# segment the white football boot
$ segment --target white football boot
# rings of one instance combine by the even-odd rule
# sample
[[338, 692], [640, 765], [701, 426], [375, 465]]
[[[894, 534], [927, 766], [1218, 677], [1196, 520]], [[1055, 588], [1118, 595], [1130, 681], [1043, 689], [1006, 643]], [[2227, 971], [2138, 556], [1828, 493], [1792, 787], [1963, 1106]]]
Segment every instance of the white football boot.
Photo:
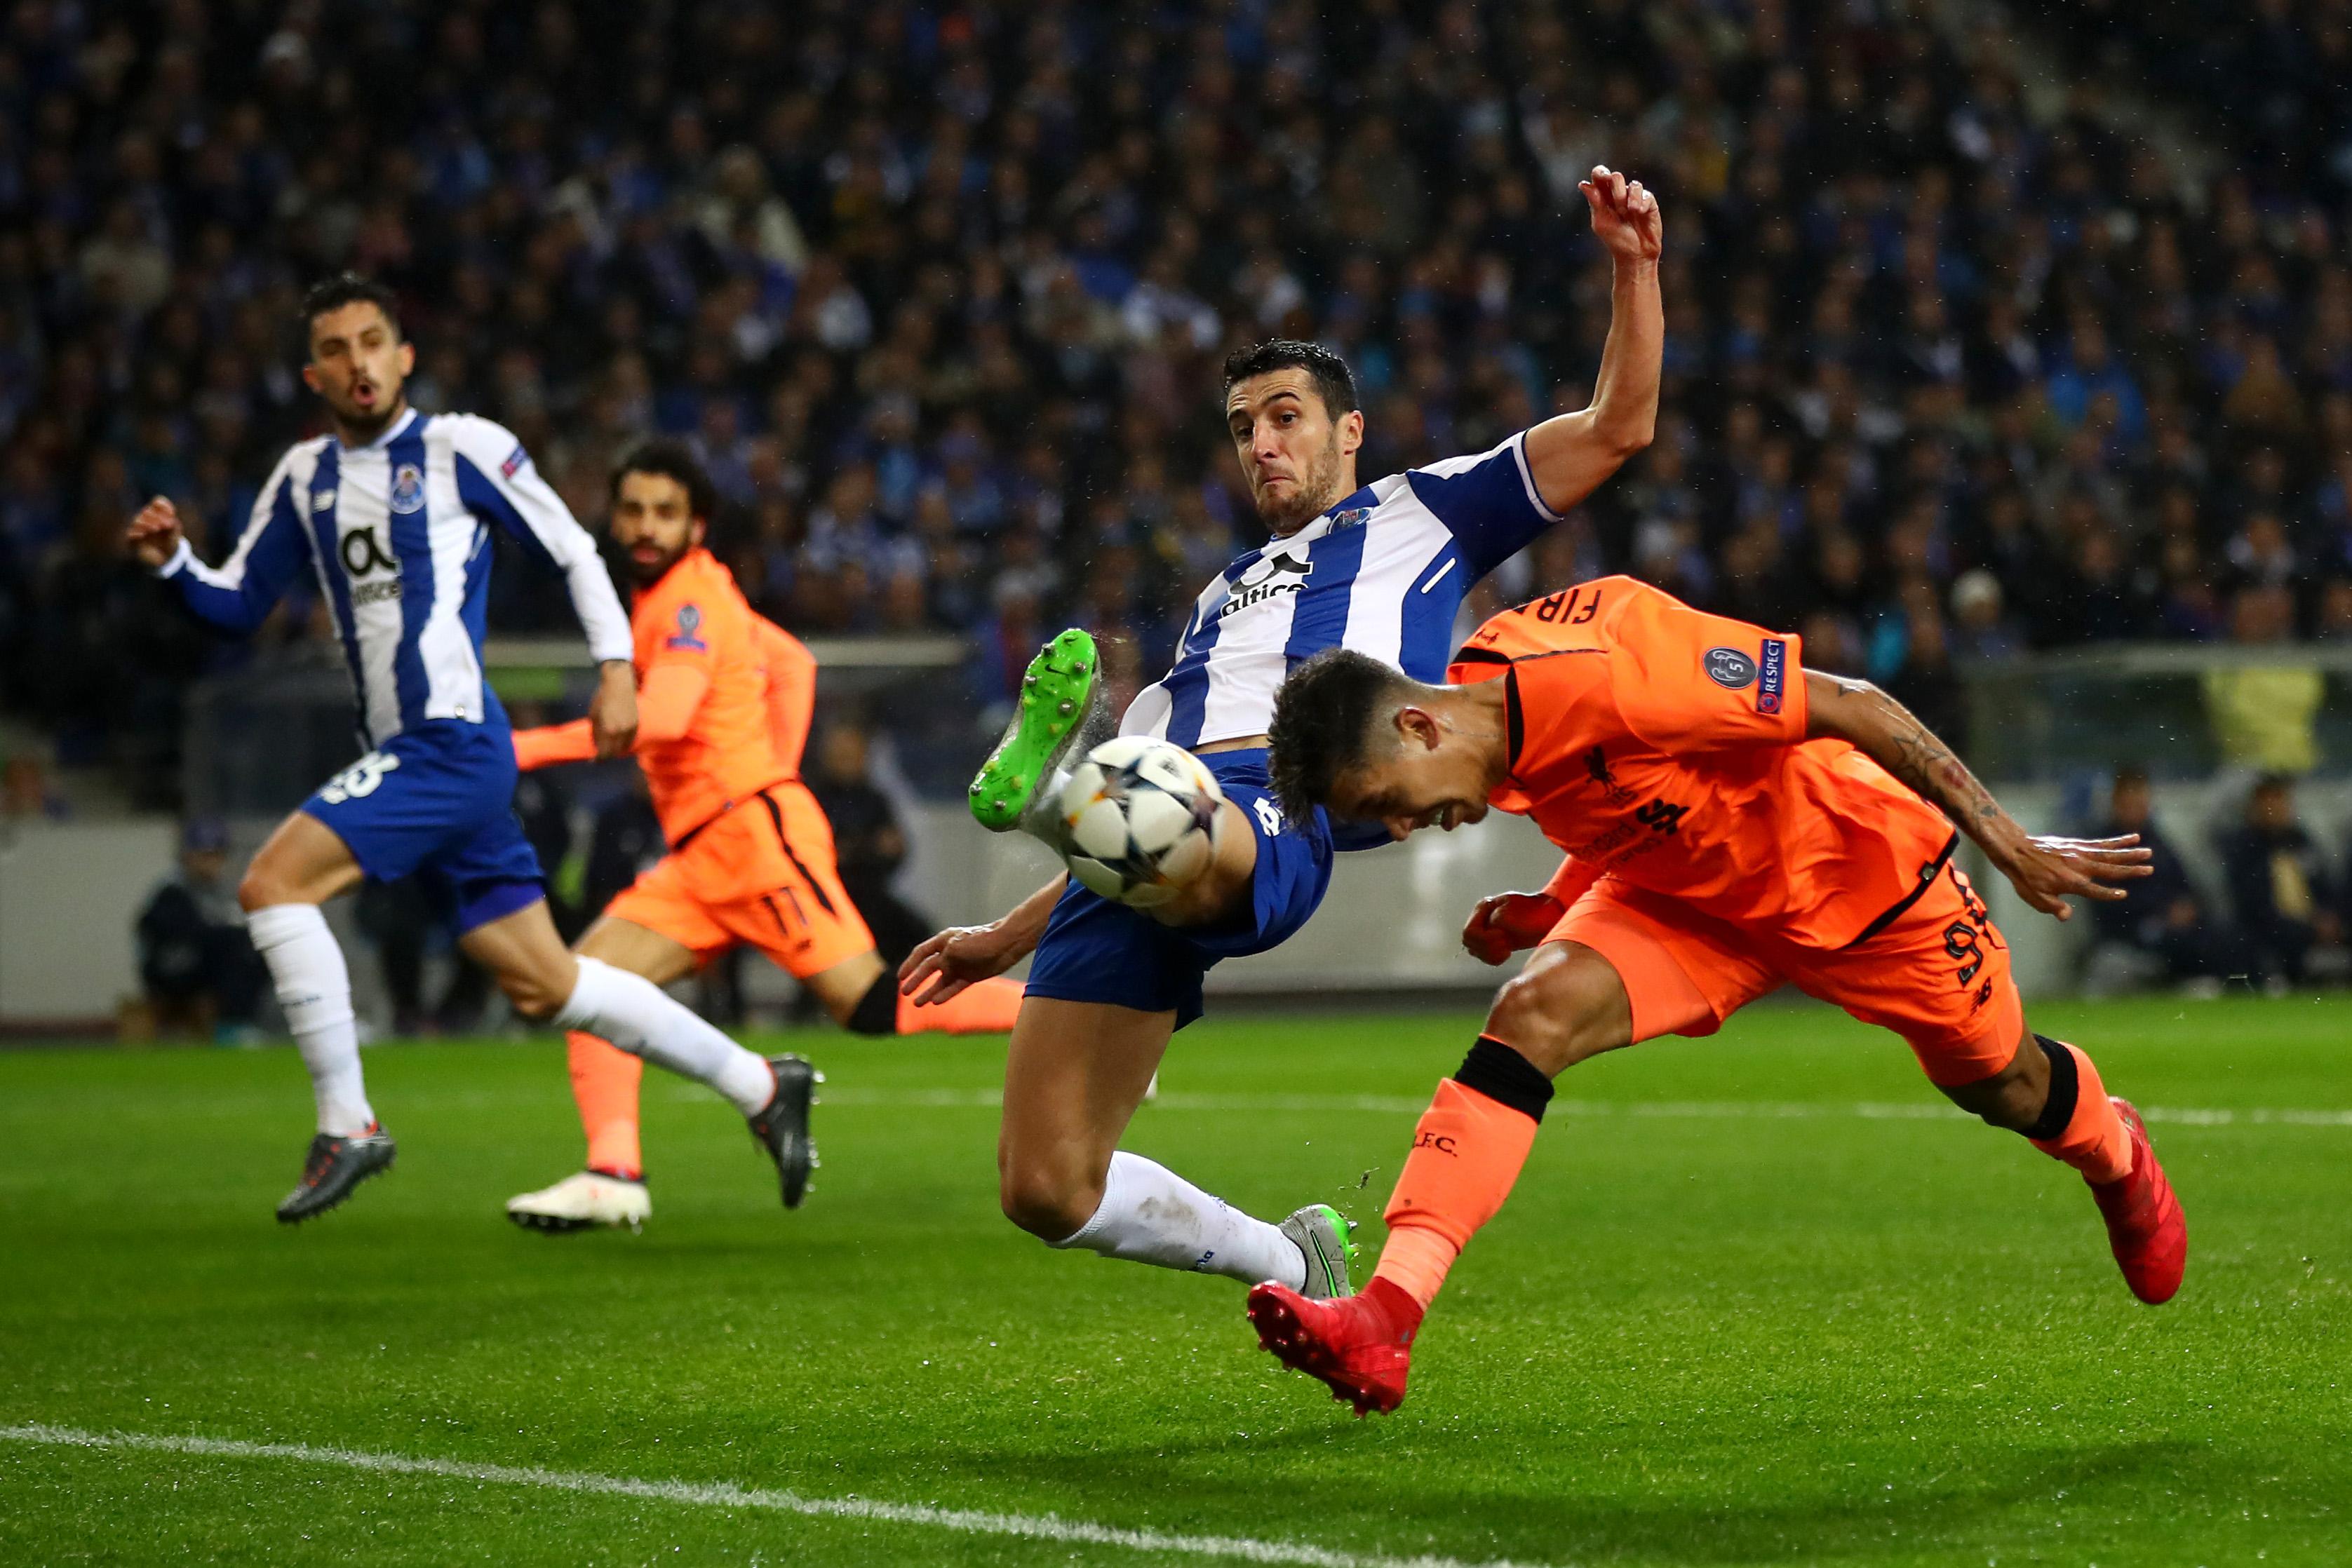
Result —
[[1299, 1247], [1307, 1264], [1304, 1296], [1314, 1301], [1339, 1299], [1354, 1295], [1350, 1267], [1358, 1250], [1351, 1238], [1355, 1226], [1328, 1205], [1312, 1204], [1297, 1209], [1278, 1227], [1282, 1234]]
[[520, 1227], [552, 1233], [565, 1233], [598, 1227], [626, 1226], [636, 1231], [650, 1214], [650, 1195], [644, 1181], [627, 1179], [594, 1171], [581, 1171], [542, 1190], [517, 1196], [507, 1203], [508, 1218]]

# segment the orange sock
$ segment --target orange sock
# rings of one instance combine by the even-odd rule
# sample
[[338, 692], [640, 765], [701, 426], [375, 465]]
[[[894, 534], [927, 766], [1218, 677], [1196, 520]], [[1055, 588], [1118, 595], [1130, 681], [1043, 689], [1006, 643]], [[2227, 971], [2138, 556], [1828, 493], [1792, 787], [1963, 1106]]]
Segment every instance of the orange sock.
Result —
[[1024, 988], [1021, 981], [1001, 977], [982, 980], [946, 1002], [918, 1007], [903, 993], [898, 999], [897, 1031], [902, 1035], [934, 1030], [953, 1034], [1010, 1032], [1017, 1016]]
[[2042, 1151], [2080, 1170], [2090, 1182], [2104, 1185], [2129, 1174], [2132, 1161], [2130, 1136], [2107, 1095], [2098, 1071], [2086, 1054], [2074, 1046], [2036, 1035], [2035, 1040], [2051, 1060], [2050, 1096], [2042, 1122], [2027, 1131], [2027, 1135]]
[[588, 1033], [573, 1031], [567, 1035], [570, 1077], [588, 1144], [587, 1163], [593, 1169], [633, 1178], [643, 1176], [639, 1133], [639, 1088], [643, 1073], [643, 1061]]
[[1535, 1139], [1551, 1086], [1533, 1066], [1508, 1047], [1482, 1035], [1457, 1076], [1442, 1081], [1417, 1126], [1415, 1139], [1383, 1216], [1391, 1230], [1372, 1277], [1389, 1281], [1426, 1308], [1437, 1294], [1451, 1266], [1471, 1236], [1496, 1213], [1514, 1185]]

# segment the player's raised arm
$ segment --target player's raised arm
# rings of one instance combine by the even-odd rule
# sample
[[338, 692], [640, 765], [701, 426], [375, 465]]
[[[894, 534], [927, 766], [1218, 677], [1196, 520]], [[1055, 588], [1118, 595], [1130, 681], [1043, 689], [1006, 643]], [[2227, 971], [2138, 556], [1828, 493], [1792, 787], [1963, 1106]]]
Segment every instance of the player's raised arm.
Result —
[[2030, 905], [2062, 920], [2072, 917], [2066, 895], [2120, 901], [2126, 892], [2110, 883], [2151, 874], [2151, 851], [2138, 846], [2138, 835], [2091, 841], [2028, 835], [1945, 744], [1895, 698], [1868, 682], [1806, 670], [1804, 674], [1808, 708], [1807, 738], [1840, 738], [1856, 747], [1938, 809], [1981, 847]]
[[232, 555], [217, 570], [196, 559], [170, 499], [159, 497], [150, 501], [127, 527], [126, 541], [134, 558], [173, 584], [190, 611], [219, 630], [245, 635], [258, 628], [300, 565], [306, 546], [289, 470], [291, 454], [265, 485]]
[[1589, 205], [1594, 232], [1610, 252], [1612, 263], [1612, 322], [1590, 406], [1542, 423], [1525, 434], [1525, 454], [1533, 486], [1550, 511], [1561, 514], [1580, 501], [1654, 438], [1662, 369], [1664, 328], [1658, 271], [1662, 245], [1662, 221], [1657, 201], [1641, 183], [1599, 165], [1580, 187]]
[[934, 1006], [950, 1000], [979, 981], [1002, 974], [1036, 948], [1053, 911], [1069, 883], [1066, 873], [1056, 876], [1002, 917], [982, 925], [946, 928], [926, 939], [910, 952], [898, 969], [899, 992], [919, 1006]]
[[601, 758], [626, 754], [635, 744], [638, 721], [631, 628], [593, 540], [533, 465], [521, 444], [499, 424], [474, 415], [442, 416], [455, 424], [455, 464], [461, 499], [477, 516], [494, 519], [531, 553], [563, 574], [572, 603], [600, 671], [600, 684], [588, 716]]

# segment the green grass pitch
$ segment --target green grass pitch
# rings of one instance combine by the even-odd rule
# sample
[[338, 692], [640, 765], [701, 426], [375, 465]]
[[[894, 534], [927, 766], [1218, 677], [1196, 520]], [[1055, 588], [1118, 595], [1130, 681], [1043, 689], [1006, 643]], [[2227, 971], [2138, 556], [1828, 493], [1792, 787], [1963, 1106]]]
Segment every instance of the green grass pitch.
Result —
[[[656, 1209], [646, 1232], [547, 1239], [509, 1226], [503, 1198], [571, 1169], [577, 1146], [557, 1041], [372, 1050], [371, 1090], [401, 1145], [400, 1166], [322, 1222], [288, 1232], [269, 1218], [307, 1139], [309, 1098], [292, 1051], [0, 1052], [0, 1563], [1142, 1563], [1229, 1561], [1578, 1563], [2341, 1563], [2352, 1560], [2352, 1004], [2237, 1000], [2045, 1008], [2036, 1021], [2078, 1038], [2144, 1108], [2192, 1224], [2189, 1283], [2166, 1310], [2127, 1297], [2078, 1179], [2013, 1137], [1944, 1114], [1900, 1044], [1818, 1009], [1758, 1009], [1712, 1040], [1659, 1042], [1572, 1071], [1513, 1202], [1465, 1258], [1421, 1342], [1411, 1398], [1396, 1416], [1361, 1422], [1255, 1349], [1237, 1286], [1045, 1250], [996, 1214], [992, 1155], [1002, 1041], [796, 1040], [831, 1075], [816, 1128], [825, 1163], [807, 1207], [788, 1216], [737, 1117], [696, 1088], [648, 1074], [647, 1139]], [[1327, 1197], [1364, 1220], [1369, 1243], [1418, 1106], [1470, 1041], [1475, 1018], [1451, 1015], [1212, 1020], [1181, 1036], [1128, 1143], [1264, 1215]], [[565, 1490], [488, 1465], [974, 1511], [988, 1518], [782, 1511], [731, 1494]], [[175, 1451], [31, 1440], [33, 1427], [345, 1450], [447, 1464], [443, 1472], [358, 1468], [310, 1454]], [[1157, 1549], [1087, 1536], [1093, 1528], [1165, 1532]]]

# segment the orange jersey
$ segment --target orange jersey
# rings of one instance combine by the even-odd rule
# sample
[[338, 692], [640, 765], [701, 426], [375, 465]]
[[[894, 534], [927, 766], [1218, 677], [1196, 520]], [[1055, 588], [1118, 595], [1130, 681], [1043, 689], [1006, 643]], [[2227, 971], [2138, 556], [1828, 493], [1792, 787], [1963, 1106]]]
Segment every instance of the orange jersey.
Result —
[[1680, 901], [1713, 917], [1813, 948], [1839, 948], [1892, 919], [1937, 878], [1956, 841], [1944, 815], [1844, 741], [1806, 740], [1807, 704], [1799, 639], [1696, 611], [1658, 589], [1624, 576], [1596, 580], [1495, 617], [1470, 638], [1448, 673], [1454, 684], [1506, 679], [1510, 774], [1489, 799], [1496, 808], [1530, 817], [1574, 862], [1554, 883], [1564, 892], [1602, 874]]
[[752, 617], [754, 636], [763, 667], [767, 716], [772, 748], [778, 762], [793, 776], [798, 775], [813, 718], [817, 663], [814, 654], [795, 637], [755, 612]]
[[678, 687], [706, 683], [681, 733], [671, 738], [641, 738], [635, 752], [666, 836], [672, 844], [729, 807], [793, 774], [793, 768], [777, 755], [768, 690], [770, 644], [758, 628], [766, 623], [749, 606], [728, 569], [703, 549], [690, 549], [660, 580], [639, 594], [632, 612], [635, 668], [641, 690], [656, 692], [672, 670]]

